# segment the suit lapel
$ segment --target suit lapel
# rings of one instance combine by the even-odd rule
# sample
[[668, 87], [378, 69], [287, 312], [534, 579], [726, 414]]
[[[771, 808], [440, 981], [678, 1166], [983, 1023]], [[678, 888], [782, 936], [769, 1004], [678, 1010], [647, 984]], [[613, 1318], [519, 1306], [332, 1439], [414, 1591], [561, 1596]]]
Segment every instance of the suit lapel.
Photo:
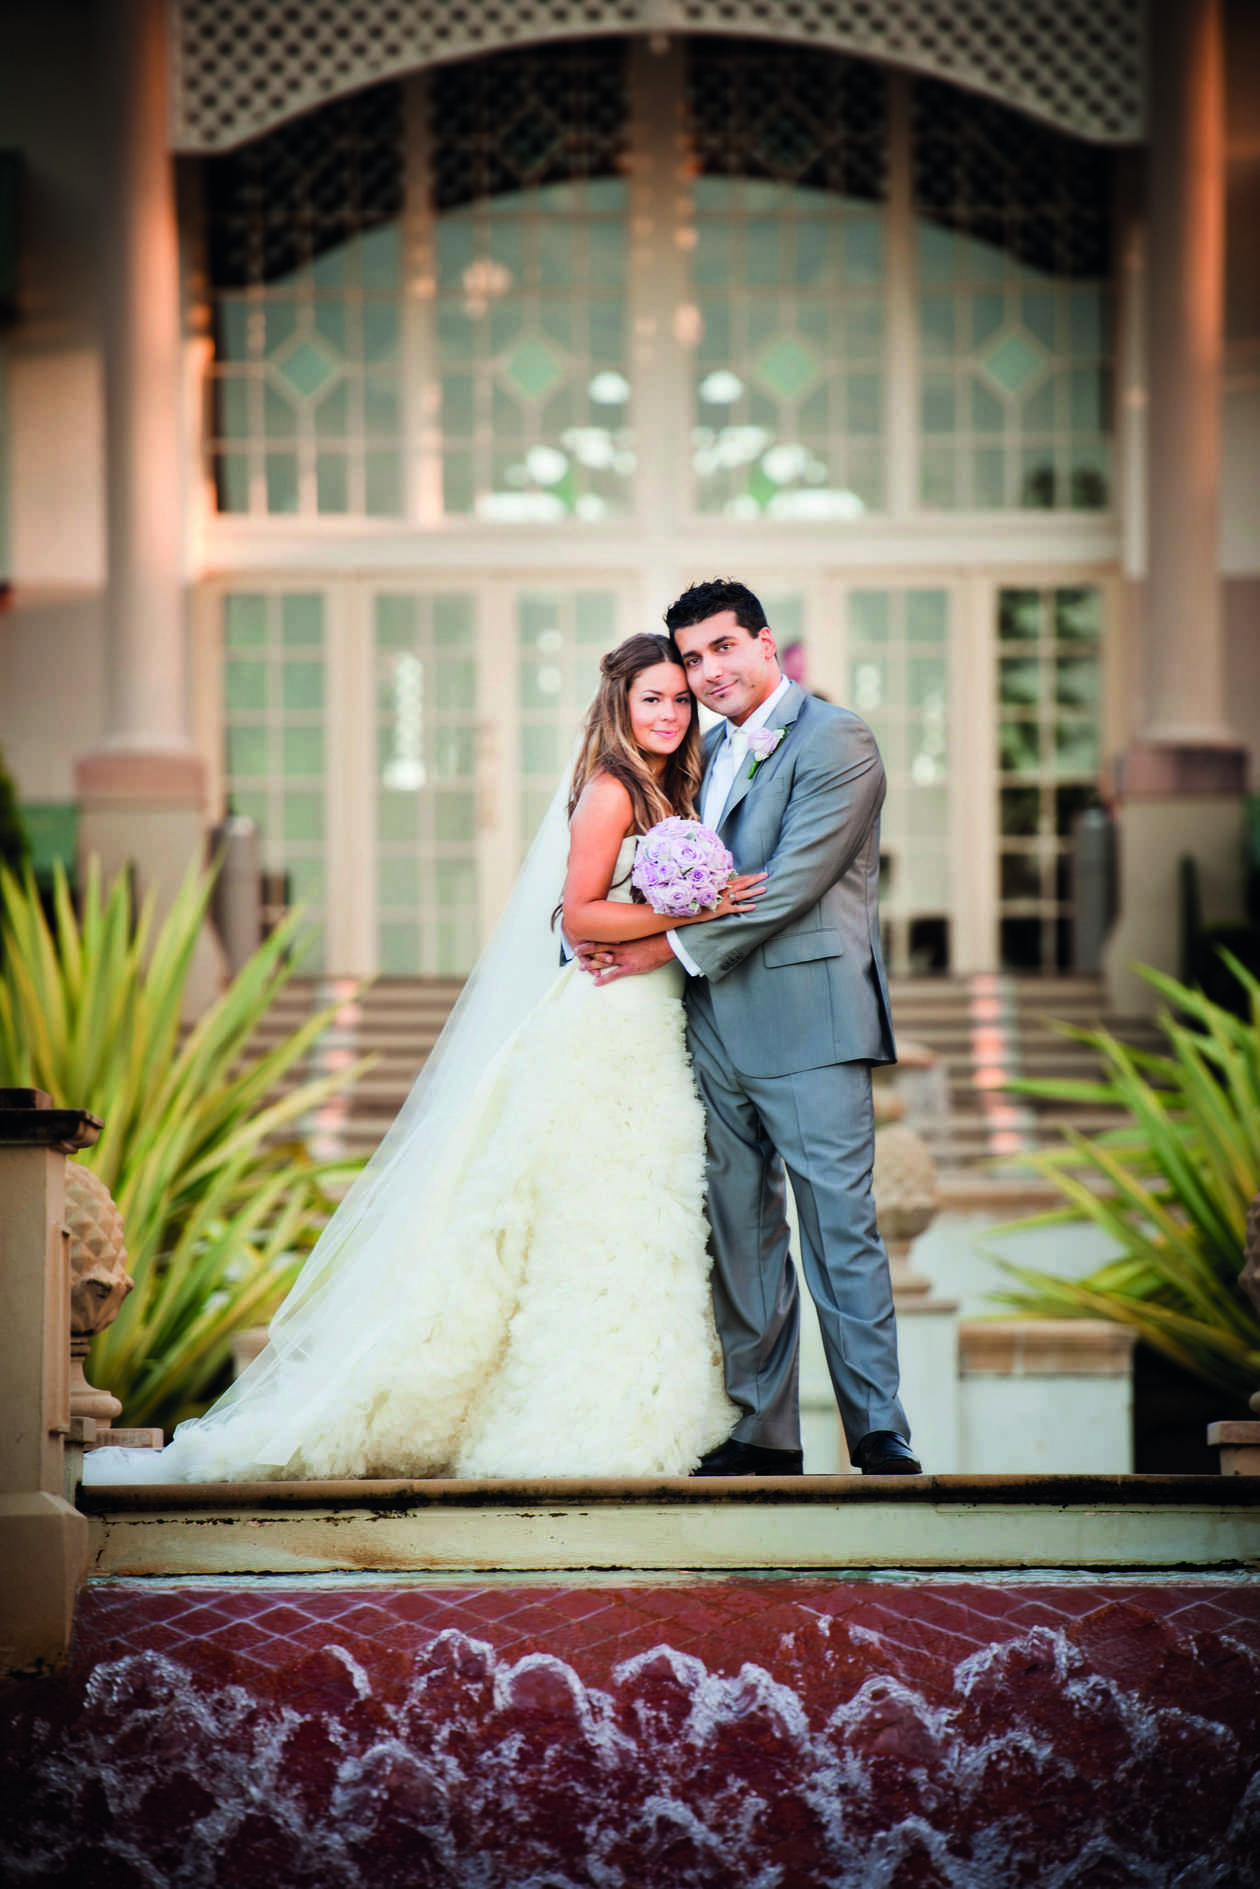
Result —
[[[765, 725], [768, 730], [789, 729], [796, 719], [805, 700], [804, 690], [793, 683], [773, 711]], [[719, 833], [751, 789], [755, 777], [751, 774], [752, 760], [750, 755], [742, 765], [732, 785], [717, 824]], [[757, 775], [776, 766], [788, 739], [786, 735], [772, 755], [757, 768]]]

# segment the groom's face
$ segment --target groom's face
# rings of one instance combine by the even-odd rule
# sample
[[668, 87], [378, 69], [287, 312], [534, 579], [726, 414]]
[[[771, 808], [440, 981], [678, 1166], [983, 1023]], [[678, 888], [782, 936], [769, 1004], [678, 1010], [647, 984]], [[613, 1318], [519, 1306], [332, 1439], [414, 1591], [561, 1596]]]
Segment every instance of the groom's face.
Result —
[[715, 712], [740, 725], [778, 686], [780, 674], [773, 634], [767, 626], [754, 634], [741, 626], [730, 609], [673, 632], [689, 683], [697, 698]]

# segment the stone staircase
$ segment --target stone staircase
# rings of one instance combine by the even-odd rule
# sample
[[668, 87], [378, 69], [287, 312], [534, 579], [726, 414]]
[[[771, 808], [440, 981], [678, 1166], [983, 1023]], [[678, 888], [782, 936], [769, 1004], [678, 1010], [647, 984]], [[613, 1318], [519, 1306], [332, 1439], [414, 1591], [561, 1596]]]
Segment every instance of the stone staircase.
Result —
[[[898, 1078], [912, 1118], [933, 1147], [943, 1171], [974, 1169], [981, 1161], [1055, 1143], [1066, 1124], [1088, 1134], [1111, 1124], [1111, 1114], [1086, 1105], [1037, 1102], [1004, 1093], [1002, 1085], [1014, 1075], [1091, 1079], [1098, 1069], [1090, 1050], [1055, 1033], [1052, 1018], [1088, 1027], [1101, 1023], [1135, 1046], [1156, 1049], [1163, 1039], [1148, 1021], [1108, 1016], [1101, 979], [1082, 976], [1035, 978], [986, 976], [894, 980], [892, 987], [894, 1017], [902, 1049], [923, 1044], [939, 1059], [930, 1072], [904, 1066]], [[317, 1153], [369, 1152], [384, 1134], [434, 1043], [459, 992], [458, 980], [380, 979], [356, 993], [353, 980], [293, 980], [279, 998], [260, 1033], [259, 1046], [291, 1030], [318, 1005], [346, 998], [336, 1024], [323, 1038], [307, 1073], [331, 1070], [368, 1053], [378, 1058], [351, 1093], [330, 1103], [309, 1126], [310, 1145]]]

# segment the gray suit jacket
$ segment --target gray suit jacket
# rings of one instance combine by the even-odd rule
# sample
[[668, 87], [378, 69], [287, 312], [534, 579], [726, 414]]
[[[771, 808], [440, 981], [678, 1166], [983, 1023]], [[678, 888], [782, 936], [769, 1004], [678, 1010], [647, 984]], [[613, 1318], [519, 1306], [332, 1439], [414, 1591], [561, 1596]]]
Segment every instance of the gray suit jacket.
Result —
[[[750, 779], [746, 762], [734, 782], [717, 828], [740, 873], [769, 870], [767, 889], [755, 913], [685, 928], [681, 942], [707, 979], [715, 1020], [735, 1068], [749, 1076], [774, 1076], [846, 1061], [893, 1062], [896, 1053], [880, 943], [878, 910], [879, 816], [885, 793], [885, 771], [871, 729], [854, 713], [811, 696], [794, 684], [775, 708], [767, 726], [786, 730], [778, 747]], [[719, 726], [706, 739], [706, 764], [725, 733]]]

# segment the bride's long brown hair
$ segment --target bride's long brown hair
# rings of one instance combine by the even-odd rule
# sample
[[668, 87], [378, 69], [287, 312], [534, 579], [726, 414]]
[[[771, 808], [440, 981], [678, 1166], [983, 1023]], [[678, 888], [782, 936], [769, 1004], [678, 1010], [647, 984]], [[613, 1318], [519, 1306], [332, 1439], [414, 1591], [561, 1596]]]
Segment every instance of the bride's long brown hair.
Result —
[[588, 781], [601, 771], [621, 782], [631, 798], [635, 832], [642, 833], [669, 816], [695, 817], [702, 770], [700, 731], [694, 705], [687, 735], [667, 761], [660, 779], [653, 774], [635, 740], [629, 710], [629, 690], [636, 677], [646, 669], [667, 662], [681, 668], [677, 651], [669, 638], [652, 632], [632, 635], [602, 658], [598, 690], [589, 710], [569, 799], [570, 818]]

